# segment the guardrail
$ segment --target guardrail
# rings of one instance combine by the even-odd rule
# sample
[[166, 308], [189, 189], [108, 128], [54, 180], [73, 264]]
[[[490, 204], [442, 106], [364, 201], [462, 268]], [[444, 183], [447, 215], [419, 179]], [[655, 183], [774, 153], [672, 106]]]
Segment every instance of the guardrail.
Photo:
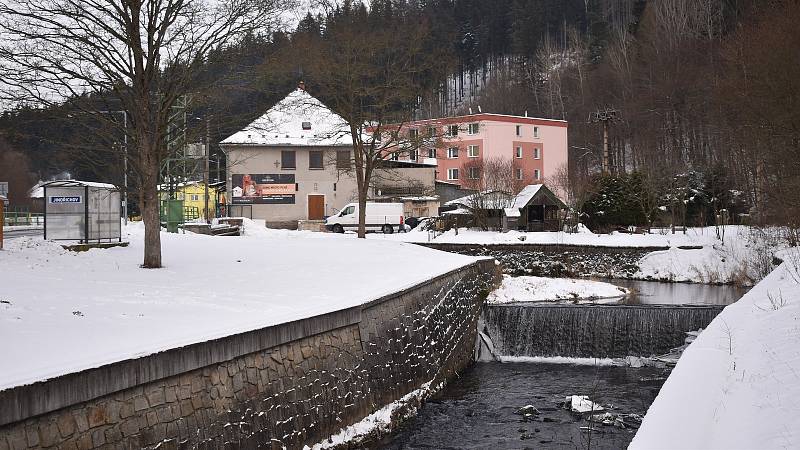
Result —
[[4, 217], [4, 226], [31, 225], [44, 225], [44, 213], [17, 212], [11, 211], [6, 211]]

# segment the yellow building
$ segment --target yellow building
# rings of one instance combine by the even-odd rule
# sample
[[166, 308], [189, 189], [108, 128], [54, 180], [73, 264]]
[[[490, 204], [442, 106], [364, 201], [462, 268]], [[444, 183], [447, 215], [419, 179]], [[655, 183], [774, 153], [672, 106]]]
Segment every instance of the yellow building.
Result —
[[[203, 182], [191, 182], [181, 183], [176, 187], [175, 198], [184, 201], [184, 215], [187, 220], [198, 218], [206, 219], [205, 210], [205, 186]], [[209, 217], [212, 218], [216, 217], [216, 211], [217, 187], [210, 185], [208, 191], [208, 199]], [[163, 185], [159, 187], [160, 197], [162, 201], [169, 199], [169, 192], [167, 186]]]

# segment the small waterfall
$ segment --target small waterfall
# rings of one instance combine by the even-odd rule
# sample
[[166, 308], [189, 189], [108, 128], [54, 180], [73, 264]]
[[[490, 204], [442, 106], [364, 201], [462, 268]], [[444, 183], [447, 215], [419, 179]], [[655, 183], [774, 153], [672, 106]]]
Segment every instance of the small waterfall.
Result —
[[487, 332], [494, 345], [494, 353], [506, 356], [622, 357], [627, 356], [649, 356], [667, 353], [670, 349], [683, 344], [686, 332], [707, 327], [724, 306], [622, 305], [512, 305], [485, 305], [484, 310], [484, 326], [479, 330]]

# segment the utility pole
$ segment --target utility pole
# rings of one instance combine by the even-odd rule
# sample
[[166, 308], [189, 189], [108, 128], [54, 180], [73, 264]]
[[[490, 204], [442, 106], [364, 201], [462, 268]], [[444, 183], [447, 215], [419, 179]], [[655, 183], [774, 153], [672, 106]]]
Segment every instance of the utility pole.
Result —
[[209, 163], [211, 146], [210, 119], [210, 116], [206, 116], [206, 134], [205, 157], [204, 183], [205, 195], [204, 193], [205, 215], [206, 221], [209, 225], [211, 221], [209, 211], [209, 175], [210, 167]]
[[610, 150], [608, 144], [608, 138], [609, 124], [617, 120], [618, 118], [618, 111], [612, 108], [606, 108], [602, 110], [598, 110], [590, 113], [588, 123], [602, 123], [603, 127], [603, 142], [602, 165], [602, 171], [605, 175], [611, 172], [610, 161]]
[[127, 110], [115, 110], [117, 111], [108, 110], [96, 111], [101, 114], [112, 114], [119, 113], [123, 114], [124, 141], [123, 156], [124, 173], [123, 176], [124, 181], [123, 184], [124, 187], [123, 192], [123, 206], [124, 224], [128, 225], [128, 145], [127, 122]]

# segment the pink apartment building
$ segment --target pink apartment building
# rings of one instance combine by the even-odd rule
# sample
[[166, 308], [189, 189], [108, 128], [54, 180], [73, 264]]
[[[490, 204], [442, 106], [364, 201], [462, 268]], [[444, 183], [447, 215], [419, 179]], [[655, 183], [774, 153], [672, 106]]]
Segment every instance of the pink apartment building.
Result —
[[437, 166], [436, 179], [461, 185], [467, 185], [480, 178], [481, 161], [488, 158], [499, 157], [512, 159], [514, 167], [514, 177], [523, 185], [540, 183], [544, 179], [553, 175], [558, 168], [567, 164], [567, 121], [487, 113], [480, 113], [453, 117], [412, 122], [402, 128], [421, 135], [442, 136], [436, 149], [421, 150], [421, 154], [411, 154], [407, 159], [422, 161], [426, 158], [436, 158]]

